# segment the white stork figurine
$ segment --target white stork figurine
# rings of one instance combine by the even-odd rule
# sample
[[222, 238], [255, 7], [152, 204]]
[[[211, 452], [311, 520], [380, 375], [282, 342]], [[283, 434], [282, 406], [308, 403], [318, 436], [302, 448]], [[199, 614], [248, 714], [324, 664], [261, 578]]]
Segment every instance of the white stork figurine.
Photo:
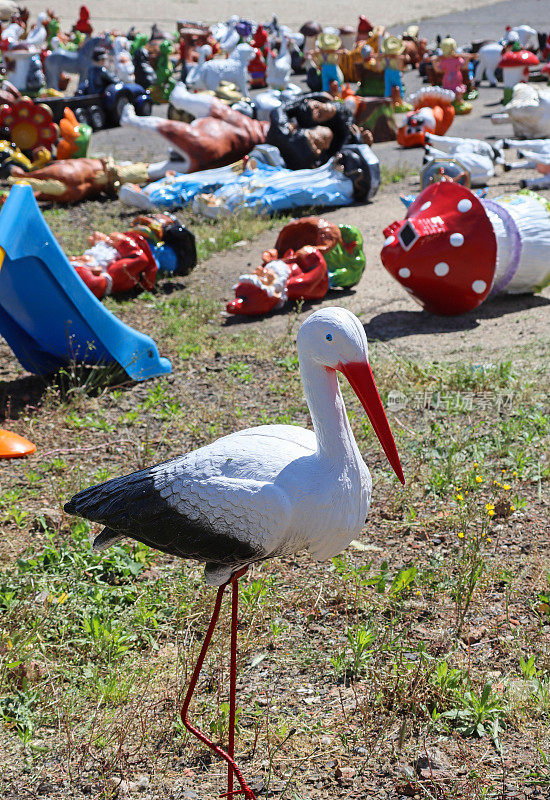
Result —
[[[343, 372], [361, 402], [400, 482], [405, 482], [395, 444], [369, 364], [367, 339], [361, 322], [345, 308], [318, 309], [305, 320], [298, 333], [297, 346], [303, 387], [312, 418], [314, 431], [291, 425], [267, 425], [235, 432], [195, 451], [80, 492], [66, 504], [65, 511], [104, 524], [104, 530], [95, 538], [94, 547], [101, 550], [127, 536], [168, 553], [205, 562], [206, 581], [219, 588], [212, 618], [181, 712], [184, 725], [228, 764], [228, 796], [232, 798], [234, 775], [246, 800], [255, 800], [234, 760], [234, 740], [238, 580], [251, 563], [307, 549], [319, 561], [336, 556], [361, 531], [371, 503], [371, 479], [350, 427], [336, 372]], [[187, 711], [221, 607], [223, 592], [230, 582], [232, 587], [232, 606], [229, 745], [226, 751], [213, 743], [187, 720]]]

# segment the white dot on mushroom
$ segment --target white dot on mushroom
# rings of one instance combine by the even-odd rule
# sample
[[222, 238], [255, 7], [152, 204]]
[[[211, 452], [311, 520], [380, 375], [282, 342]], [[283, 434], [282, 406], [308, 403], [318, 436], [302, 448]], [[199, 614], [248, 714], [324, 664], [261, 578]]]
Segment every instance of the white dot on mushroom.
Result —
[[459, 212], [464, 213], [468, 211], [472, 208], [472, 203], [469, 199], [463, 198], [465, 199], [460, 200], [457, 205], [457, 208]]
[[421, 206], [420, 210], [423, 211], [427, 210], [431, 205], [431, 201], [427, 201]]
[[410, 270], [408, 268], [404, 267], [404, 268], [399, 269], [398, 274], [401, 278], [409, 278], [411, 274]]
[[455, 247], [459, 247], [463, 245], [464, 241], [464, 236], [460, 233], [454, 233], [450, 235], [450, 242], [451, 246]]
[[480, 294], [481, 294], [486, 290], [487, 286], [486, 282], [482, 280], [477, 280], [472, 283], [472, 288], [475, 293]]
[[436, 264], [434, 268], [434, 272], [437, 276], [442, 277], [448, 274], [450, 269], [449, 265], [445, 262], [441, 262]]
[[384, 246], [390, 245], [394, 243], [395, 241], [395, 237], [392, 235], [391, 235], [387, 237], [384, 243]]

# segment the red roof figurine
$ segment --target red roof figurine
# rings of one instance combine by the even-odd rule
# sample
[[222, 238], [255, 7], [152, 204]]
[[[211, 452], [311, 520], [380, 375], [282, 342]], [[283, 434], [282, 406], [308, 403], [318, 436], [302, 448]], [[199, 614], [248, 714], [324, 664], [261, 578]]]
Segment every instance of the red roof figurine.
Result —
[[357, 31], [356, 41], [361, 41], [367, 39], [374, 27], [370, 21], [364, 15], [360, 15], [358, 24]]
[[481, 202], [470, 190], [455, 182], [434, 183], [423, 190], [410, 207], [404, 220], [397, 221], [384, 230], [386, 240], [380, 255], [384, 266], [415, 300], [428, 311], [442, 315], [454, 315], [466, 312], [479, 306], [490, 292], [495, 274], [497, 255], [497, 242], [493, 227]]
[[85, 6], [81, 6], [79, 12], [79, 18], [76, 23], [73, 29], [87, 36], [90, 36], [93, 30], [93, 29], [90, 23], [90, 13], [89, 9]]

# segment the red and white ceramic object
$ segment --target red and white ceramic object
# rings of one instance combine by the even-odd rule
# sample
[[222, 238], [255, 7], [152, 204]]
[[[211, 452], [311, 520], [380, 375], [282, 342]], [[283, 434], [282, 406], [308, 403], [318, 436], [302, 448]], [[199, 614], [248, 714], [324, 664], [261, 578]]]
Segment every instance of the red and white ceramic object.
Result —
[[479, 198], [464, 186], [450, 182], [441, 182], [429, 186], [420, 193], [409, 209], [406, 218], [395, 222], [384, 230], [386, 240], [381, 253], [382, 262], [389, 272], [422, 307], [435, 314], [448, 315], [461, 314], [477, 307], [485, 300], [493, 284], [497, 258], [497, 240], [491, 223]]
[[540, 63], [538, 58], [529, 50], [507, 50], [502, 57], [498, 65], [502, 69], [503, 81], [504, 87], [511, 88], [520, 82], [527, 82], [529, 79], [529, 67], [538, 65]]

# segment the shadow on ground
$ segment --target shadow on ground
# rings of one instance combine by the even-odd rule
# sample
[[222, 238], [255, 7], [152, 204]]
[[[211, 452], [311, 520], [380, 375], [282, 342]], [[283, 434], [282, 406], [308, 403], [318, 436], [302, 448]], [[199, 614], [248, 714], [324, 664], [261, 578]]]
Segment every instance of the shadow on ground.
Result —
[[382, 313], [374, 317], [364, 325], [368, 340], [388, 341], [413, 335], [456, 332], [473, 330], [479, 326], [481, 320], [493, 319], [509, 314], [544, 306], [550, 305], [550, 300], [544, 297], [528, 295], [520, 296], [515, 295], [499, 298], [486, 303], [468, 313], [455, 317], [444, 317], [431, 314], [423, 310], [413, 311], [406, 310], [390, 311]]

